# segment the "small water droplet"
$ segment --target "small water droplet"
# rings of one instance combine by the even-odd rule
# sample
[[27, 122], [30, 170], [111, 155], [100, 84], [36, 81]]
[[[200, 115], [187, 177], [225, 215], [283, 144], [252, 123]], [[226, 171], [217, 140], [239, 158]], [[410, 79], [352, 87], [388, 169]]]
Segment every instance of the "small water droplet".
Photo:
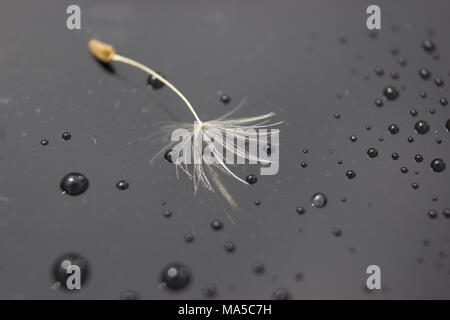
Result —
[[378, 156], [378, 151], [374, 148], [369, 148], [367, 151], [367, 153], [370, 158], [374, 158]]
[[396, 99], [399, 95], [399, 91], [393, 86], [387, 86], [383, 91], [383, 93], [388, 100], [392, 100]]
[[429, 217], [433, 219], [437, 217], [438, 214], [436, 210], [432, 209], [427, 212], [427, 213]]
[[419, 74], [421, 78], [425, 80], [430, 78], [431, 74], [429, 70], [425, 68], [421, 68], [419, 71]]
[[422, 44], [422, 48], [426, 51], [429, 52], [433, 52], [435, 49], [436, 48], [434, 43], [430, 40], [424, 40]]
[[305, 162], [301, 162], [300, 164], [302, 168], [306, 168], [307, 167], [307, 163]]
[[414, 189], [418, 189], [419, 188], [419, 184], [417, 183], [412, 183], [412, 188]]
[[168, 209], [167, 209], [163, 211], [162, 214], [164, 217], [168, 218], [172, 216], [172, 211]]
[[336, 237], [338, 237], [342, 235], [342, 230], [339, 228], [334, 227], [333, 229], [332, 227], [332, 234]]
[[191, 233], [187, 233], [184, 235], [184, 239], [186, 243], [187, 242], [190, 243], [194, 241], [194, 235]]
[[304, 207], [297, 207], [296, 210], [297, 213], [301, 215], [305, 213], [306, 211]]
[[439, 103], [443, 106], [446, 106], [448, 104], [448, 100], [446, 98], [442, 97], [441, 97], [439, 101], [441, 102]]
[[71, 133], [68, 132], [64, 132], [62, 135], [62, 139], [66, 141], [70, 140], [71, 138]]
[[215, 285], [213, 284], [208, 284], [203, 287], [202, 291], [205, 297], [210, 298], [215, 297], [217, 293], [217, 289]]
[[424, 157], [420, 154], [416, 154], [414, 158], [417, 163], [419, 163], [423, 161], [424, 159]]
[[125, 190], [129, 188], [129, 182], [125, 180], [121, 180], [116, 183], [116, 187], [120, 190]]
[[257, 274], [260, 274], [264, 273], [265, 269], [265, 266], [261, 263], [257, 263], [253, 264], [252, 268], [253, 272]]
[[120, 297], [120, 300], [139, 300], [139, 296], [135, 291], [131, 290], [127, 290], [122, 293]]
[[235, 247], [233, 243], [231, 242], [227, 242], [224, 244], [224, 248], [226, 252], [233, 252], [235, 249]]
[[49, 140], [47, 139], [42, 139], [40, 142], [41, 145], [46, 146], [49, 144]]
[[87, 178], [83, 174], [79, 173], [70, 173], [63, 177], [60, 186], [63, 191], [69, 195], [74, 196], [80, 195], [86, 191], [89, 185], [89, 182]]
[[189, 269], [185, 266], [179, 263], [172, 263], [163, 268], [160, 277], [160, 281], [167, 286], [167, 288], [174, 290], [179, 290], [185, 288], [189, 284], [191, 277], [191, 273]]
[[378, 76], [382, 76], [384, 73], [384, 69], [381, 67], [377, 67], [375, 68], [375, 72]]
[[392, 134], [397, 134], [399, 131], [399, 126], [395, 124], [391, 124], [390, 126], [389, 124], [388, 131]]
[[229, 96], [226, 94], [222, 94], [220, 97], [220, 101], [225, 104], [228, 104], [231, 100], [230, 96]]
[[327, 197], [322, 193], [317, 193], [313, 195], [311, 199], [311, 204], [313, 207], [320, 208], [324, 207], [327, 203]]
[[[154, 89], [158, 89], [164, 86], [164, 83], [152, 75], [150, 75], [147, 80], [147, 83]], [[164, 78], [166, 77], [161, 74], [162, 73], [157, 72], [158, 74]]]
[[418, 115], [418, 113], [416, 109], [411, 109], [410, 111], [410, 115], [414, 117]]
[[443, 213], [446, 218], [450, 218], [450, 208], [445, 208], [443, 211]]
[[356, 177], [356, 175], [355, 171], [351, 170], [348, 170], [346, 173], [346, 175], [348, 179], [352, 179]]
[[350, 141], [352, 142], [356, 142], [357, 141], [357, 137], [355, 135], [351, 135], [349, 138]]
[[391, 156], [393, 160], [398, 160], [399, 158], [399, 154], [397, 153], [393, 153]]
[[289, 300], [290, 298], [290, 294], [287, 290], [283, 288], [278, 288], [280, 289], [275, 290], [273, 294], [273, 298], [276, 300]]
[[401, 167], [400, 171], [402, 172], [400, 173], [406, 174], [408, 172], [408, 168], [404, 167]]
[[247, 176], [245, 180], [246, 180], [247, 183], [251, 184], [255, 184], [257, 181], [257, 176], [253, 174], [251, 174]]
[[419, 120], [421, 121], [417, 121], [414, 128], [415, 128], [416, 132], [420, 134], [424, 134], [428, 132], [430, 128], [429, 124], [425, 121], [423, 120]]
[[173, 161], [171, 155], [172, 149], [170, 149], [166, 151], [164, 155], [165, 160], [170, 163], [174, 162]]
[[414, 142], [414, 138], [412, 136], [408, 136], [407, 140], [409, 143], [413, 143]]
[[212, 229], [217, 231], [222, 229], [223, 227], [223, 223], [219, 220], [213, 220], [210, 225]]
[[377, 98], [375, 101], [375, 105], [378, 107], [384, 106], [383, 105], [383, 101], [382, 100]]
[[434, 83], [438, 86], [441, 87], [439, 86], [443, 86], [444, 82], [442, 79], [443, 78], [437, 77], [434, 79]]

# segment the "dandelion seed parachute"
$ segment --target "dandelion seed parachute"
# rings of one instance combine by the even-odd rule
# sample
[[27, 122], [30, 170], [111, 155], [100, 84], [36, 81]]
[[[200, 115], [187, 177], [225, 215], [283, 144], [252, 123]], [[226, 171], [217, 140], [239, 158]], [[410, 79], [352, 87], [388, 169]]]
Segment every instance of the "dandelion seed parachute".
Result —
[[[176, 161], [175, 161], [177, 177], [179, 168], [187, 174], [194, 182], [194, 192], [197, 192], [200, 184], [210, 191], [214, 191], [214, 185], [228, 202], [234, 210], [238, 208], [236, 203], [228, 191], [220, 180], [219, 175], [214, 171], [214, 167], [231, 176], [241, 182], [248, 185], [246, 181], [242, 179], [232, 172], [223, 160], [222, 153], [212, 142], [214, 135], [223, 135], [228, 130], [233, 130], [237, 133], [236, 138], [237, 144], [231, 144], [235, 148], [230, 148], [229, 142], [219, 142], [219, 147], [242, 159], [252, 161], [258, 161], [264, 164], [270, 163], [272, 161], [258, 157], [258, 154], [247, 150], [239, 146], [239, 142], [251, 141], [258, 142], [258, 136], [254, 133], [248, 133], [249, 130], [256, 130], [275, 126], [283, 122], [267, 124], [268, 119], [275, 115], [273, 112], [258, 116], [239, 118], [229, 118], [242, 106], [242, 102], [235, 109], [224, 115], [216, 119], [206, 122], [202, 122], [188, 99], [171, 83], [153, 70], [138, 62], [123, 56], [117, 54], [113, 46], [94, 39], [89, 42], [88, 48], [95, 58], [104, 63], [115, 61], [124, 63], [137, 68], [143, 71], [157, 79], [163, 83], [181, 99], [188, 108], [196, 120], [196, 123], [180, 123], [168, 125], [162, 128], [162, 132], [170, 132], [178, 128], [185, 129], [193, 140], [200, 137], [206, 144], [216, 161], [212, 164], [205, 164], [204, 161], [198, 164], [194, 163], [191, 171], [185, 162], [184, 166]], [[199, 159], [203, 157], [203, 142], [201, 146], [193, 142], [191, 152]], [[158, 156], [174, 145], [179, 143], [179, 140], [171, 143], [160, 151], [154, 158]], [[270, 136], [271, 132], [265, 135]]]

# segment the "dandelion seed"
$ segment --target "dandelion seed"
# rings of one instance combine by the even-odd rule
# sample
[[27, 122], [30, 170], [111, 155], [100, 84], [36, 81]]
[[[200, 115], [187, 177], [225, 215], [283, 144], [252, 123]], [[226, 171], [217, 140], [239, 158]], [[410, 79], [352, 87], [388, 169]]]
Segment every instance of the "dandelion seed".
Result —
[[[201, 185], [211, 192], [217, 189], [234, 209], [238, 207], [228, 191], [223, 184], [214, 168], [216, 168], [244, 184], [249, 185], [250, 183], [234, 174], [224, 161], [223, 151], [227, 152], [227, 160], [237, 158], [237, 163], [259, 163], [269, 165], [275, 161], [259, 156], [257, 150], [246, 150], [246, 142], [258, 143], [262, 137], [266, 139], [278, 135], [278, 131], [274, 133], [267, 133], [267, 128], [281, 124], [282, 122], [267, 124], [268, 119], [274, 116], [273, 112], [258, 116], [239, 118], [230, 118], [242, 105], [242, 103], [226, 114], [216, 119], [204, 122], [200, 119], [191, 103], [175, 86], [157, 72], [136, 61], [117, 54], [112, 46], [97, 40], [90, 40], [89, 45], [89, 50], [100, 62], [107, 63], [114, 61], [130, 65], [147, 73], [153, 83], [162, 83], [179, 97], [188, 108], [195, 119], [195, 123], [180, 123], [164, 126], [161, 132], [173, 131], [177, 129], [185, 130], [182, 144], [178, 141], [173, 141], [159, 152], [153, 159], [165, 152], [170, 150], [170, 159], [175, 165], [178, 178], [178, 169], [182, 170], [194, 183], [194, 194]], [[174, 145], [183, 151], [184, 159], [193, 155], [194, 162], [190, 170], [186, 161], [181, 162], [176, 152]], [[227, 132], [234, 132], [232, 141], [226, 136]], [[273, 141], [270, 146], [278, 147]], [[209, 157], [209, 161], [201, 161]], [[190, 142], [189, 151], [186, 148]], [[260, 134], [259, 130], [264, 131]]]

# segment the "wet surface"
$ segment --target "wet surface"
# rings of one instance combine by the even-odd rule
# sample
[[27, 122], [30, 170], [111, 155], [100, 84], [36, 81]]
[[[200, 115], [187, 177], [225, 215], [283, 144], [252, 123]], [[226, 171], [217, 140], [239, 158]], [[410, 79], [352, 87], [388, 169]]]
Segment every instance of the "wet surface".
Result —
[[[448, 96], [450, 46], [448, 39], [450, 5], [445, 1], [381, 1], [382, 31], [369, 33], [365, 25], [367, 3], [354, 1], [262, 1], [257, 4], [239, 1], [177, 1], [177, 5], [162, 2], [118, 1], [77, 1], [82, 13], [81, 31], [70, 31], [65, 28], [66, 8], [74, 1], [43, 1], [25, 4], [14, 1], [2, 1], [0, 17], [0, 298], [109, 298], [113, 299], [248, 298], [278, 299], [325, 298], [450, 298], [449, 260], [450, 222], [449, 174], [450, 145]], [[243, 179], [253, 174], [258, 182], [248, 186], [224, 176], [222, 180], [242, 210], [235, 213], [218, 194], [201, 190], [194, 196], [192, 183], [181, 174], [179, 182], [166, 148], [151, 166], [150, 161], [166, 144], [151, 137], [163, 121], [193, 121], [187, 109], [165, 85], [154, 90], [146, 75], [122, 64], [103, 65], [96, 62], [86, 48], [91, 37], [114, 44], [118, 52], [158, 70], [189, 98], [203, 120], [213, 119], [233, 109], [244, 97], [248, 101], [236, 116], [258, 115], [273, 111], [286, 123], [280, 126], [280, 172], [275, 176], [261, 176], [255, 166], [237, 166], [234, 171]], [[89, 279], [77, 295], [52, 287], [56, 280], [53, 271], [55, 260], [74, 251], [89, 262]], [[72, 172], [82, 172], [89, 180], [89, 188], [74, 198], [60, 191], [61, 178]], [[383, 289], [374, 293], [365, 289], [367, 266], [374, 264], [381, 266]]]

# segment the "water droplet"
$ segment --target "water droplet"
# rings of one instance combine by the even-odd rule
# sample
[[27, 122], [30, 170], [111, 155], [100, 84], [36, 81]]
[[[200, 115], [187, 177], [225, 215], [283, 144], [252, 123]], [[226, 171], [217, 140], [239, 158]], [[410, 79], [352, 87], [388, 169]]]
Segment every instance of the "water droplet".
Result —
[[166, 160], [167, 161], [170, 163], [174, 162], [173, 161], [171, 155], [172, 149], [170, 149], [166, 151], [164, 155], [164, 157]]
[[414, 117], [418, 115], [418, 113], [416, 109], [411, 109], [410, 111], [410, 115]]
[[231, 97], [226, 94], [222, 94], [220, 97], [220, 101], [225, 104], [227, 104], [231, 101]]
[[431, 74], [429, 70], [425, 68], [421, 68], [419, 71], [419, 74], [421, 78], [425, 80], [426, 79], [430, 78]]
[[320, 193], [317, 193], [313, 195], [311, 199], [311, 204], [313, 207], [320, 208], [324, 207], [327, 203], [327, 198], [324, 194]]
[[261, 263], [257, 263], [253, 264], [252, 268], [253, 272], [257, 274], [260, 274], [264, 273], [265, 269], [265, 266]]
[[267, 154], [269, 157], [272, 153], [272, 148], [273, 148], [269, 142], [268, 145], [267, 143], [264, 147], [264, 150]]
[[76, 253], [67, 253], [57, 258], [53, 266], [53, 275], [55, 279], [59, 284], [59, 287], [65, 288], [69, 292], [76, 292], [79, 290], [70, 290], [67, 287], [67, 280], [74, 271], [67, 273], [67, 269], [72, 265], [78, 266], [80, 270], [80, 283], [82, 287], [88, 279], [89, 275], [89, 267], [87, 262], [85, 258], [80, 255]]
[[215, 285], [212, 284], [208, 284], [204, 286], [202, 290], [204, 295], [205, 296], [209, 298], [215, 297], [217, 293], [217, 289]]
[[233, 243], [231, 242], [226, 242], [224, 245], [224, 247], [225, 251], [229, 252], [233, 252], [235, 249], [235, 247]]
[[337, 162], [340, 166], [341, 164], [342, 166], [343, 162], [342, 160], [338, 160]]
[[392, 134], [397, 134], [399, 131], [399, 126], [395, 124], [391, 124], [390, 126], [389, 124], [388, 131]]
[[406, 59], [402, 57], [398, 57], [397, 60], [398, 64], [401, 66], [405, 66], [407, 65], [407, 61]]
[[407, 138], [407, 140], [409, 143], [413, 143], [414, 142], [414, 138], [410, 136]]
[[383, 93], [388, 100], [392, 100], [396, 99], [399, 95], [399, 91], [393, 86], [387, 86], [383, 91]]
[[254, 203], [255, 206], [260, 206], [261, 205], [261, 201], [257, 200], [255, 200]]
[[443, 172], [441, 171], [445, 170], [446, 166], [445, 162], [441, 159], [437, 159], [439, 158], [435, 159], [431, 162], [431, 168], [436, 172]]
[[305, 162], [301, 162], [300, 164], [302, 168], [306, 168], [307, 167], [307, 163]]
[[404, 167], [401, 167], [400, 171], [402, 172], [400, 173], [406, 174], [408, 172], [408, 168]]
[[424, 42], [423, 40], [422, 47], [423, 49], [428, 52], [433, 52], [435, 49], [436, 48], [434, 44], [431, 40], [425, 40]]
[[[154, 89], [158, 89], [164, 86], [163, 82], [162, 82], [158, 79], [152, 75], [150, 75], [147, 80], [147, 83]], [[165, 78], [161, 73], [157, 72], [158, 74], [164, 78]]]
[[62, 135], [62, 139], [66, 141], [70, 140], [71, 138], [71, 133], [68, 132], [64, 132]]
[[222, 229], [223, 227], [223, 223], [219, 220], [213, 220], [210, 225], [212, 229], [217, 231]]
[[391, 156], [393, 160], [398, 160], [399, 158], [399, 154], [397, 153], [393, 153]]
[[414, 189], [418, 189], [419, 187], [418, 183], [412, 183], [412, 188]]
[[185, 288], [189, 284], [191, 277], [191, 273], [189, 269], [185, 266], [179, 263], [172, 263], [163, 268], [160, 277], [161, 282], [166, 285], [170, 289], [175, 290], [179, 290]]
[[437, 144], [441, 144], [442, 143], [442, 139], [440, 138], [436, 138], [436, 140], [435, 140]]
[[425, 121], [423, 120], [419, 120], [421, 121], [416, 122], [415, 126], [415, 130], [420, 134], [424, 134], [428, 132], [430, 128], [429, 124]]
[[367, 153], [370, 158], [374, 158], [378, 156], [378, 151], [374, 148], [369, 148], [367, 151]]
[[436, 210], [432, 209], [427, 212], [427, 213], [429, 217], [433, 219], [437, 217], [438, 214]]
[[391, 71], [390, 74], [391, 78], [395, 80], [399, 78], [399, 73], [395, 71]]
[[168, 209], [167, 209], [163, 211], [162, 214], [164, 217], [168, 218], [172, 216], [172, 211]]
[[290, 294], [287, 290], [283, 288], [278, 288], [280, 289], [275, 290], [273, 294], [273, 298], [276, 300], [289, 300], [290, 298]]
[[423, 161], [424, 159], [424, 157], [420, 154], [416, 154], [414, 158], [417, 163], [419, 163]]
[[308, 153], [308, 149], [305, 148], [301, 151], [305, 154]]
[[446, 106], [448, 104], [448, 100], [446, 98], [442, 97], [440, 99], [440, 103], [442, 106]]
[[378, 76], [382, 76], [384, 73], [384, 71], [382, 67], [377, 67], [375, 68], [375, 72]]
[[349, 138], [351, 142], [356, 142], [357, 141], [357, 137], [355, 135], [351, 135]]
[[135, 291], [131, 290], [127, 290], [122, 293], [120, 297], [120, 300], [139, 300], [139, 296]]
[[61, 189], [66, 193], [73, 196], [79, 195], [85, 192], [89, 186], [89, 182], [87, 178], [83, 174], [79, 173], [70, 173], [63, 177], [63, 178], [60, 185]]
[[46, 146], [49, 144], [49, 140], [47, 139], [42, 139], [40, 142], [41, 145]]
[[449, 131], [450, 133], [450, 119], [448, 119], [445, 126], [448, 132]]
[[443, 211], [443, 213], [446, 218], [450, 218], [450, 208], [445, 208]]
[[427, 95], [425, 91], [420, 91], [419, 93], [420, 97], [425, 98], [427, 97]]
[[342, 230], [339, 228], [334, 227], [333, 229], [332, 227], [332, 234], [336, 237], [338, 237], [342, 235]]
[[304, 207], [297, 207], [296, 210], [297, 213], [301, 215], [305, 213], [306, 211]]
[[352, 179], [356, 177], [356, 175], [355, 171], [351, 170], [348, 170], [346, 173], [347, 178]]
[[444, 82], [442, 79], [443, 78], [437, 77], [434, 79], [434, 83], [438, 86], [440, 87], [441, 86], [445, 83]]
[[377, 98], [375, 101], [375, 105], [378, 107], [384, 106], [383, 105], [383, 101], [382, 100]]
[[255, 184], [257, 181], [257, 176], [253, 174], [251, 174], [246, 177], [246, 182], [250, 184]]
[[116, 183], [116, 187], [120, 190], [125, 190], [129, 188], [129, 182], [128, 182], [125, 180], [121, 180]]
[[338, 119], [342, 116], [338, 113], [334, 113], [333, 115], [335, 119]]
[[194, 240], [194, 235], [191, 233], [186, 233], [184, 236], [184, 240], [189, 243], [193, 242]]

